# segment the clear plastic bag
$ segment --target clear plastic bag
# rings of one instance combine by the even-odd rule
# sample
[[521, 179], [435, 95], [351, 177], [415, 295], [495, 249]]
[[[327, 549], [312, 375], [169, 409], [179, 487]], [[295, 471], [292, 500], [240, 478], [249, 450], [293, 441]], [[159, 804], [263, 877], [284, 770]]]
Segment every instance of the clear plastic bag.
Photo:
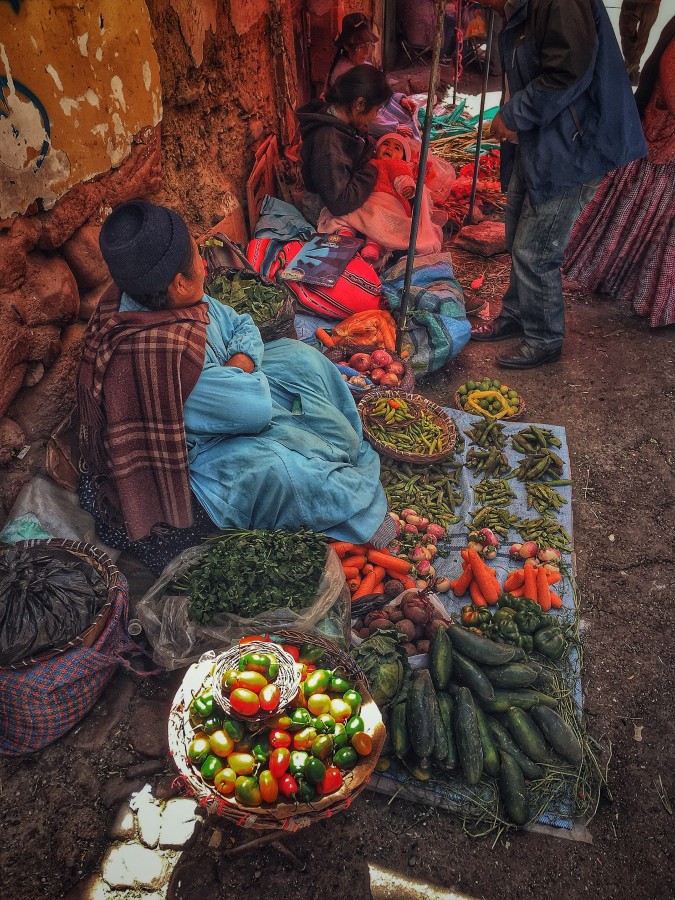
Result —
[[243, 636], [259, 633], [272, 633], [282, 628], [311, 633], [319, 633], [345, 649], [349, 646], [350, 616], [351, 601], [341, 564], [335, 552], [328, 548], [325, 568], [317, 589], [316, 601], [310, 606], [298, 611], [284, 607], [269, 611], [253, 619], [245, 619], [234, 614], [222, 613], [206, 626], [188, 619], [189, 598], [184, 595], [170, 595], [166, 593], [167, 586], [208, 550], [208, 545], [187, 549], [169, 564], [157, 581], [141, 600], [136, 610], [136, 616], [141, 622], [152, 649], [155, 662], [168, 670], [185, 667], [197, 661], [205, 652], [225, 650]]

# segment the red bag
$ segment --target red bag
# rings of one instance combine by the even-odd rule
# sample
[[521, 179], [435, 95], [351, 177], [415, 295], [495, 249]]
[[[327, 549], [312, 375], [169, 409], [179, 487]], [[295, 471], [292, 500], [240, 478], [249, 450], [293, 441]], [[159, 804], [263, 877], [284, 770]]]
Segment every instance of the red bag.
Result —
[[[284, 282], [296, 299], [303, 310], [322, 317], [342, 320], [356, 312], [384, 308], [380, 279], [374, 269], [357, 254], [348, 264], [345, 270], [332, 288], [296, 282]], [[279, 251], [270, 267], [268, 275], [271, 279], [294, 258], [303, 246], [302, 241], [293, 241], [288, 243]], [[261, 263], [267, 249], [265, 240], [250, 242], [246, 252], [250, 262], [256, 267]]]

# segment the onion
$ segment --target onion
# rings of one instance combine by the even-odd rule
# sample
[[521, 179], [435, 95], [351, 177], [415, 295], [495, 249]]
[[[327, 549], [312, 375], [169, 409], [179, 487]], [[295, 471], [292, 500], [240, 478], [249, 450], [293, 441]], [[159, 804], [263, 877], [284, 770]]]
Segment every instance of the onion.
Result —
[[404, 365], [400, 362], [394, 360], [385, 367], [387, 372], [395, 374], [399, 378], [404, 375], [405, 371]]
[[379, 380], [379, 384], [385, 386], [397, 387], [401, 383], [398, 377], [392, 373], [385, 372]]
[[385, 368], [393, 362], [392, 356], [385, 349], [376, 349], [371, 354], [371, 361], [373, 366]]
[[383, 368], [378, 367], [371, 370], [370, 375], [370, 379], [376, 383], [381, 383], [381, 379], [386, 373]]
[[347, 365], [352, 368], [361, 373], [366, 372], [370, 369], [371, 363], [370, 355], [366, 353], [355, 353], [348, 361]]

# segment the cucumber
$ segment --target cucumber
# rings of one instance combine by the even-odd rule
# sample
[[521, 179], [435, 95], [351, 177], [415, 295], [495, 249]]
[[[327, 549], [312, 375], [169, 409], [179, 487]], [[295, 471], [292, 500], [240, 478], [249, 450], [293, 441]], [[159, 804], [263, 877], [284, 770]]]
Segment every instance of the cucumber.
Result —
[[566, 760], [578, 768], [582, 761], [582, 748], [578, 737], [571, 726], [555, 711], [544, 705], [538, 705], [533, 708], [532, 716], [549, 744]]
[[515, 824], [519, 826], [525, 825], [529, 818], [529, 805], [525, 780], [520, 767], [515, 759], [507, 752], [500, 750], [500, 774], [499, 779], [500, 795], [509, 819]]
[[520, 749], [531, 759], [539, 763], [546, 763], [549, 759], [549, 754], [545, 739], [528, 713], [516, 707], [512, 707], [507, 713], [508, 729]]
[[438, 628], [432, 640], [429, 648], [428, 667], [434, 686], [438, 690], [444, 690], [449, 682], [452, 674], [452, 645], [445, 628]]
[[441, 764], [448, 758], [448, 744], [446, 732], [438, 701], [438, 697], [436, 697], [435, 732], [433, 756], [434, 761]]
[[469, 784], [474, 785], [479, 781], [483, 770], [483, 753], [474, 701], [471, 692], [468, 687], [462, 687], [458, 692], [456, 703], [454, 726], [460, 764], [465, 777]]
[[[488, 700], [481, 700], [481, 704], [486, 711], [491, 712], [507, 712], [510, 707], [516, 706], [522, 709], [529, 710], [535, 706], [543, 702], [539, 693], [528, 689], [513, 689], [511, 690], [495, 690], [492, 698]], [[556, 702], [552, 698], [548, 698], [549, 701]]]
[[495, 691], [492, 685], [478, 665], [455, 650], [453, 656], [454, 673], [458, 680], [468, 687], [478, 696], [481, 701], [488, 701], [494, 698]]
[[532, 683], [531, 688], [538, 691], [543, 691], [549, 693], [557, 688], [555, 677], [552, 674], [544, 669], [542, 669], [533, 683]]
[[454, 733], [455, 702], [451, 696], [443, 692], [438, 692], [437, 697], [438, 708], [445, 731], [448, 752], [444, 764], [444, 768], [449, 769], [453, 769], [457, 767], [459, 763], [458, 755]]
[[382, 712], [383, 723], [386, 729], [385, 738], [380, 755], [380, 757], [389, 757], [393, 752], [393, 747], [391, 733], [391, 727], [390, 720], [391, 718], [389, 710]]
[[431, 776], [431, 767], [422, 768], [420, 765], [419, 760], [414, 757], [407, 757], [401, 761], [407, 770], [419, 781], [428, 781]]
[[495, 778], [499, 773], [500, 767], [498, 751], [495, 745], [488, 723], [486, 716], [482, 709], [476, 704], [475, 709], [478, 725], [481, 744], [483, 752], [483, 767], [486, 773]]
[[406, 703], [402, 702], [395, 705], [391, 711], [390, 718], [390, 724], [392, 739], [393, 753], [400, 759], [404, 757], [409, 752], [410, 746], [408, 731], [406, 721]]
[[458, 650], [475, 663], [493, 665], [505, 664], [514, 660], [517, 655], [516, 651], [522, 649], [501, 644], [497, 644], [489, 639], [476, 634], [459, 625], [452, 624], [447, 628], [447, 633], [453, 645], [454, 649]]
[[434, 751], [435, 737], [436, 698], [431, 677], [427, 669], [419, 669], [415, 672], [409, 688], [406, 704], [406, 718], [411, 749], [419, 759], [419, 764], [423, 770], [430, 766], [430, 758]]
[[558, 706], [558, 701], [551, 696], [538, 690], [534, 690], [534, 692], [539, 699], [539, 705], [544, 705], [552, 709], [556, 709]]
[[544, 775], [543, 770], [535, 763], [526, 756], [515, 743], [506, 729], [489, 716], [487, 718], [489, 727], [492, 735], [499, 749], [506, 752], [515, 759], [527, 779], [534, 780], [541, 779]]
[[536, 678], [538, 674], [537, 670], [524, 663], [510, 663], [506, 665], [485, 667], [483, 671], [494, 687], [507, 689], [525, 687], [532, 684]]

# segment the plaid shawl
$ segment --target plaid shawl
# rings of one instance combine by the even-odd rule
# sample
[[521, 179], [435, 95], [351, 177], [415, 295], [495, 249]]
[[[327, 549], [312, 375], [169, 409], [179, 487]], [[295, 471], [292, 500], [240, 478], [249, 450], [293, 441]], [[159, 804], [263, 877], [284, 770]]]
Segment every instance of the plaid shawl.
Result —
[[204, 302], [186, 309], [119, 313], [120, 290], [113, 284], [105, 293], [87, 328], [78, 385], [81, 468], [93, 476], [101, 515], [107, 524], [126, 527], [129, 539], [133, 541], [146, 537], [159, 522], [179, 528], [192, 526], [192, 506], [182, 406], [198, 380], [204, 363], [208, 306]]

